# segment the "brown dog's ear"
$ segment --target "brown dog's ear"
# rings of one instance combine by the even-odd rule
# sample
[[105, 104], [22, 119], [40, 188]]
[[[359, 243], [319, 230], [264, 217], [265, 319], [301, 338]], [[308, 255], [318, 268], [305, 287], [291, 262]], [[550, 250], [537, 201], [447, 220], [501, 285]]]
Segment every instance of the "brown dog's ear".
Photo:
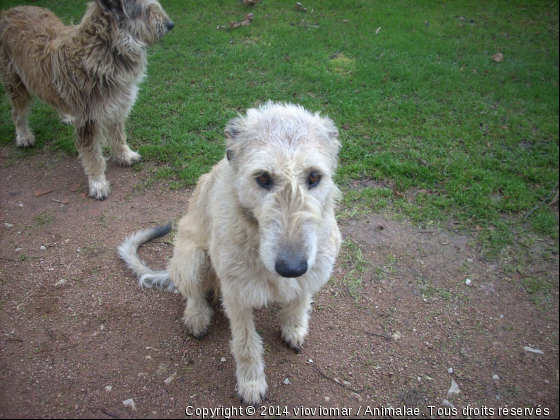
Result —
[[107, 13], [112, 13], [120, 21], [126, 14], [124, 10], [124, 7], [121, 0], [96, 0], [97, 3], [102, 10]]

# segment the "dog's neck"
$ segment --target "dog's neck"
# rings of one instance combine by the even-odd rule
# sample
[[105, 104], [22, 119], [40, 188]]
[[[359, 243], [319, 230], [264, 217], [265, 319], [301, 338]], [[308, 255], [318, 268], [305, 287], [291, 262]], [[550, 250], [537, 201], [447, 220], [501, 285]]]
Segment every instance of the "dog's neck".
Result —
[[110, 43], [109, 50], [113, 52], [113, 59], [118, 63], [127, 62], [124, 64], [128, 66], [141, 67], [142, 72], [147, 60], [147, 45], [135, 39], [127, 32], [119, 28], [115, 16], [100, 9], [95, 2], [91, 2], [88, 6], [86, 13], [80, 23], [74, 29], [80, 33], [80, 39], [91, 38], [90, 46], [98, 46], [106, 55], [107, 49], [107, 44]]

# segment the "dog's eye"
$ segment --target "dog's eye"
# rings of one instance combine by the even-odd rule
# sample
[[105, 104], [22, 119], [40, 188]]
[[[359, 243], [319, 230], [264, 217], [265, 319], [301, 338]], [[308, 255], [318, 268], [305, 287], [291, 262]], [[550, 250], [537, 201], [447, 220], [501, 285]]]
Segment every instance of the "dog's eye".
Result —
[[309, 188], [311, 188], [315, 187], [320, 183], [321, 179], [321, 174], [317, 172], [312, 172], [309, 174], [308, 181]]
[[270, 189], [272, 186], [272, 182], [271, 178], [269, 174], [265, 172], [264, 172], [257, 176], [256, 180], [259, 186], [266, 189]]

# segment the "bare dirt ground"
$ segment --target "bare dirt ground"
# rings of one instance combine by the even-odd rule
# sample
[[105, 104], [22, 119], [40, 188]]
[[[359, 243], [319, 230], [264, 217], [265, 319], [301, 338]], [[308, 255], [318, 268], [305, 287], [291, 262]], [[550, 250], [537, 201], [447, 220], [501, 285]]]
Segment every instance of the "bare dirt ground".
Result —
[[[0, 147], [0, 418], [168, 418], [201, 417], [203, 408], [219, 409], [216, 417], [318, 418], [327, 414], [354, 417], [487, 417], [532, 417], [559, 418], [558, 247], [555, 240], [540, 238], [526, 245], [524, 261], [517, 257], [488, 260], [480, 254], [473, 239], [450, 228], [416, 227], [388, 215], [369, 214], [355, 219], [340, 218], [345, 244], [332, 279], [315, 298], [308, 339], [299, 355], [285, 346], [280, 337], [275, 306], [257, 310], [257, 327], [265, 343], [266, 374], [269, 386], [268, 401], [251, 417], [235, 394], [235, 363], [229, 351], [229, 325], [218, 303], [210, 333], [200, 342], [188, 335], [180, 321], [184, 305], [180, 295], [158, 290], [143, 290], [114, 251], [120, 242], [133, 231], [169, 221], [176, 222], [187, 209], [191, 190], [170, 190], [164, 183], [148, 182], [152, 168], [147, 163], [141, 171], [109, 163], [107, 175], [113, 187], [110, 197], [102, 203], [86, 197], [87, 180], [76, 157], [44, 151], [24, 157], [13, 147]], [[163, 268], [172, 252], [171, 237], [143, 247], [141, 256], [154, 267]], [[122, 403], [132, 398], [136, 411]], [[35, 196], [40, 189], [52, 189], [51, 193]], [[373, 411], [406, 408], [418, 411]], [[449, 393], [453, 383], [458, 386], [458, 393]]]

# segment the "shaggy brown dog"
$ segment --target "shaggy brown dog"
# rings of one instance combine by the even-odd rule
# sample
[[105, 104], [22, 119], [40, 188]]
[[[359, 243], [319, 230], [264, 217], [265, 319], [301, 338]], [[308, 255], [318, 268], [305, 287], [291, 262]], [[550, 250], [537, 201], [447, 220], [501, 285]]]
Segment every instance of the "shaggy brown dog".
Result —
[[147, 56], [147, 47], [156, 43], [175, 26], [157, 0], [97, 0], [88, 4], [87, 12], [78, 26], [66, 26], [49, 10], [31, 6], [21, 6], [2, 12], [0, 19], [0, 77], [12, 106], [12, 116], [16, 130], [17, 147], [29, 147], [34, 145], [35, 139], [28, 122], [28, 117], [32, 95], [54, 107], [65, 121], [75, 125], [76, 145], [89, 180], [90, 196], [101, 200], [107, 198], [111, 188], [105, 177], [106, 164], [101, 151], [108, 136], [112, 153], [120, 164], [130, 166], [142, 158], [128, 147], [124, 130], [124, 122], [137, 96], [139, 83], [144, 79]]

